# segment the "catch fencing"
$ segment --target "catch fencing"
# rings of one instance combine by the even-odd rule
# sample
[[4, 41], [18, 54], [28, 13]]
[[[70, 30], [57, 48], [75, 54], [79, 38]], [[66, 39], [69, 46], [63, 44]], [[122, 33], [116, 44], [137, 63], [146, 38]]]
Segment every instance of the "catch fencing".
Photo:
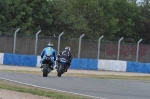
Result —
[[[150, 46], [147, 44], [139, 44], [138, 55], [137, 57], [137, 43], [130, 43], [120, 42], [120, 46], [119, 50], [118, 49], [118, 42], [107, 42], [102, 39], [100, 43], [100, 48], [98, 52], [99, 44], [99, 40], [87, 39], [82, 38], [80, 44], [79, 43], [79, 38], [67, 38], [63, 37], [63, 34], [60, 38], [60, 46], [58, 46], [59, 42], [58, 43], [59, 37], [57, 36], [58, 37], [52, 36], [44, 36], [39, 34], [38, 36], [38, 40], [36, 43], [36, 35], [31, 35], [29, 36], [21, 34], [16, 35], [16, 40], [15, 49], [14, 46], [14, 35], [13, 35], [9, 33], [3, 33], [6, 35], [1, 35], [0, 38], [0, 46], [1, 44], [0, 51], [2, 53], [13, 53], [17, 54], [36, 55], [40, 55], [40, 54], [44, 47], [46, 47], [47, 43], [49, 42], [53, 42], [53, 43], [57, 53], [59, 47], [60, 53], [65, 47], [66, 46], [70, 46], [72, 55], [74, 58], [78, 58], [79, 56], [79, 52], [80, 52], [80, 58], [88, 58], [97, 59], [98, 57], [99, 56], [99, 59], [118, 60], [133, 61], [137, 61], [138, 58], [138, 62], [150, 62]], [[118, 51], [119, 51], [119, 59], [118, 56]], [[79, 51], [79, 47], [80, 47], [80, 51]], [[36, 46], [37, 43], [37, 48]], [[36, 50], [36, 54], [35, 52]]]

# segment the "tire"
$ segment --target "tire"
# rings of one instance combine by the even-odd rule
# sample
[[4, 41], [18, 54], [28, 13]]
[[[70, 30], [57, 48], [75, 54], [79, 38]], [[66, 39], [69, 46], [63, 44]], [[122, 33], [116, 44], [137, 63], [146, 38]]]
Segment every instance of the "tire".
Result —
[[58, 72], [57, 74], [58, 78], [59, 76], [60, 78], [63, 73], [63, 69], [64, 69], [62, 65], [60, 65], [57, 72]]
[[45, 64], [43, 67], [43, 77], [47, 77], [48, 75], [48, 64]]

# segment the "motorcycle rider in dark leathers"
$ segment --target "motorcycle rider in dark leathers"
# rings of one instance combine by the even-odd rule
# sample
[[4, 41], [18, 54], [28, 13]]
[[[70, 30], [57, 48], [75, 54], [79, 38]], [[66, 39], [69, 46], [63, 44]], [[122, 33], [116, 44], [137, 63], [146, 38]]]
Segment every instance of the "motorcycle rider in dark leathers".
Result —
[[60, 60], [60, 58], [66, 58], [64, 59], [68, 60], [66, 69], [65, 70], [66, 73], [69, 67], [70, 67], [72, 58], [70, 50], [70, 47], [68, 46], [66, 46], [64, 50], [59, 54], [58, 55], [57, 57], [59, 58], [56, 60], [56, 64], [57, 64], [56, 68], [57, 70]]

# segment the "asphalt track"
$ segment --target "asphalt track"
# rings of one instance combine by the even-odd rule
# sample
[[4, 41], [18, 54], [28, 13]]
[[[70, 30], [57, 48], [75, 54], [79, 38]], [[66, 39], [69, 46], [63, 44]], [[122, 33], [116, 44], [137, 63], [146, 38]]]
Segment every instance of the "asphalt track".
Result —
[[4, 72], [0, 72], [0, 79], [10, 80], [15, 82], [27, 84], [32, 86], [44, 88], [61, 91], [64, 91], [76, 94], [86, 95], [90, 96], [94, 98], [105, 99], [150, 99], [150, 81], [131, 80], [123, 80], [107, 79], [103, 79], [87, 78], [73, 77], [65, 76], [59, 77], [52, 75], [48, 74], [50, 75], [47, 77], [43, 77], [42, 74], [32, 74], [18, 73]]

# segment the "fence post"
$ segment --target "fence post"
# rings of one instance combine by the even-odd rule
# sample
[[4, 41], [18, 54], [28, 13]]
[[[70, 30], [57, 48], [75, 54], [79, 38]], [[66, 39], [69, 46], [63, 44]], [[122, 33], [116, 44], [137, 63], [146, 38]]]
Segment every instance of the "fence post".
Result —
[[120, 52], [120, 43], [122, 39], [123, 41], [123, 37], [119, 39], [118, 44], [118, 51], [117, 60], [119, 60]]
[[58, 40], [58, 45], [57, 54], [59, 54], [60, 46], [60, 40], [61, 36], [65, 33], [63, 32], [59, 35]]
[[13, 53], [15, 53], [16, 47], [16, 40], [17, 32], [21, 29], [19, 28], [15, 31], [14, 36], [14, 44], [13, 49]]
[[37, 49], [38, 39], [38, 35], [41, 31], [40, 29], [36, 34], [35, 47], [35, 56], [37, 53]]
[[138, 58], [139, 50], [139, 43], [143, 40], [141, 39], [140, 39], [137, 44], [137, 49], [136, 58], [136, 62], [138, 62]]
[[97, 59], [99, 59], [100, 53], [100, 46], [101, 40], [104, 36], [103, 35], [99, 38], [98, 45], [98, 50]]
[[80, 58], [80, 54], [81, 46], [81, 41], [82, 37], [86, 34], [82, 34], [79, 39], [79, 43], [78, 52], [78, 58]]

